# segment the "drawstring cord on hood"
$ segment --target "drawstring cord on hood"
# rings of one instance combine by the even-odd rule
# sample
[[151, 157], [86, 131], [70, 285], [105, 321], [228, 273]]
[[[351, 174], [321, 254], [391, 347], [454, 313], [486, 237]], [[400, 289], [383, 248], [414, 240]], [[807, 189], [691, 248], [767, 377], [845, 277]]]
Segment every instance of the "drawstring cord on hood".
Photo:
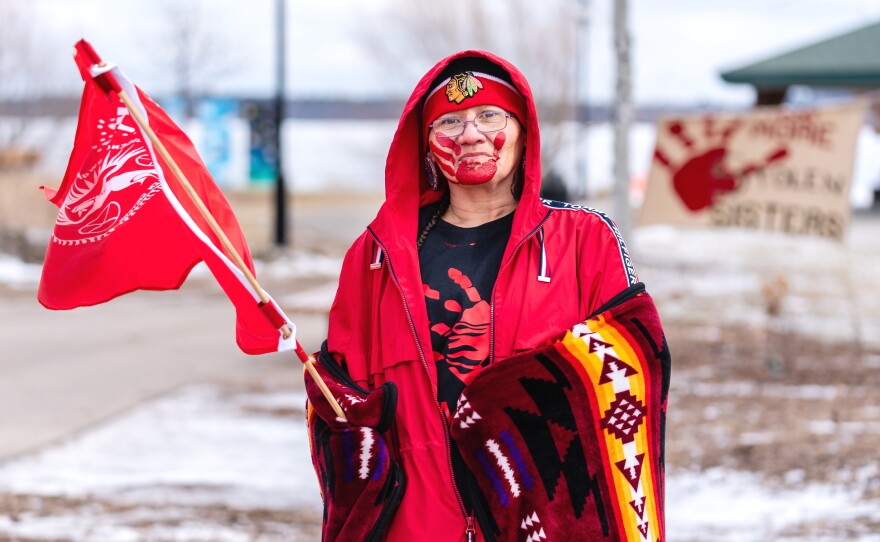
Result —
[[542, 225], [539, 231], [537, 237], [539, 241], [541, 250], [540, 269], [537, 280], [541, 282], [550, 282], [551, 278], [549, 274], [544, 239], [544, 229]]
[[371, 261], [370, 270], [377, 270], [381, 268], [382, 264], [383, 254], [383, 250], [379, 244], [374, 242], [374, 255]]

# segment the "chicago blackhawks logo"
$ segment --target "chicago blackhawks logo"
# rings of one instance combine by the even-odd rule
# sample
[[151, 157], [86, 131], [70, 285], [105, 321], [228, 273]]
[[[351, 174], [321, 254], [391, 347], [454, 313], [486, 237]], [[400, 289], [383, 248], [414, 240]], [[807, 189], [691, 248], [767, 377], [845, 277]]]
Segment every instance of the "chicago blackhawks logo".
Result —
[[95, 129], [100, 133], [99, 143], [91, 148], [74, 179], [57, 216], [54, 241], [61, 244], [76, 244], [103, 239], [131, 217], [137, 210], [161, 188], [152, 159], [145, 144], [132, 125], [133, 121], [125, 108], [121, 108], [114, 119], [102, 119], [97, 121]]
[[474, 76], [472, 72], [467, 72], [460, 74], [454, 75], [450, 80], [446, 88], [446, 95], [449, 101], [459, 104], [466, 98], [474, 96], [483, 86], [481, 82]]

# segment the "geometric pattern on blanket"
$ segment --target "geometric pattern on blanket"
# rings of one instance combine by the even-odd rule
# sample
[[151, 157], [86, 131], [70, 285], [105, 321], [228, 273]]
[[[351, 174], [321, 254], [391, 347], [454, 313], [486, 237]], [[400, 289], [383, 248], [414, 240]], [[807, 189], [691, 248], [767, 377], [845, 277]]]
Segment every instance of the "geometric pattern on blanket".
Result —
[[481, 529], [488, 540], [602, 540], [652, 542], [665, 540], [663, 447], [670, 364], [670, 356], [652, 299], [642, 288], [615, 306], [574, 327], [555, 343], [501, 361], [479, 372], [465, 389], [458, 404], [466, 409], [459, 418], [468, 423], [452, 423], [451, 433], [478, 485], [490, 519], [481, 521]]
[[308, 398], [306, 414], [312, 463], [316, 473], [324, 505], [322, 528], [322, 540], [338, 540], [379, 541], [396, 512], [405, 490], [406, 480], [403, 472], [392, 458], [383, 434], [392, 423], [396, 412], [397, 388], [390, 381], [371, 391], [360, 388], [350, 378], [338, 361], [326, 350], [326, 343], [316, 355], [315, 368], [345, 414], [346, 419], [338, 418], [331, 405], [309, 373], [303, 371]]

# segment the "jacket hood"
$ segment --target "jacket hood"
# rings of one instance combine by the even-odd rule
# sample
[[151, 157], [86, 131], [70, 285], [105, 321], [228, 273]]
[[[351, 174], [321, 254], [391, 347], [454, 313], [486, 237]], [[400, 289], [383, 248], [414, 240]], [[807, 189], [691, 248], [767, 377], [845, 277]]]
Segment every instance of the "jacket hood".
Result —
[[[531, 90], [525, 77], [518, 69], [505, 60], [489, 52], [474, 50], [467, 50], [450, 55], [439, 62], [421, 78], [405, 105], [387, 156], [385, 174], [386, 200], [370, 228], [385, 239], [397, 239], [405, 245], [409, 239], [414, 245], [417, 234], [419, 208], [440, 199], [442, 192], [429, 190], [424, 160], [427, 146], [423, 127], [426, 121], [422, 114], [425, 95], [432, 90], [431, 84], [452, 61], [462, 58], [483, 58], [501, 67], [509, 74], [512, 84], [524, 98], [526, 118], [522, 120], [526, 139], [525, 152], [525, 172], [522, 195], [515, 215], [511, 239], [517, 239], [527, 233], [547, 213], [539, 199], [541, 174], [540, 145], [537, 115]], [[445, 191], [445, 183], [440, 183]]]

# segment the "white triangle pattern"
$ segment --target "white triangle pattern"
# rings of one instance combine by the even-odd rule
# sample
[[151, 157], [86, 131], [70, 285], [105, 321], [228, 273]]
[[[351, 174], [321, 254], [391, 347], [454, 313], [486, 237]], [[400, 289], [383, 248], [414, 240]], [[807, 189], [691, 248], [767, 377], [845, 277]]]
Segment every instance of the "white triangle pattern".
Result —
[[581, 338], [587, 335], [592, 334], [588, 326], [582, 323], [575, 325], [572, 329], [572, 333], [575, 338]]
[[472, 425], [478, 420], [483, 419], [480, 415], [474, 411], [472, 415], [467, 415], [466, 419], [462, 420], [460, 425], [462, 429], [466, 429]]
[[460, 420], [460, 426], [462, 429], [466, 429], [473, 425], [474, 423], [482, 418], [471, 406], [467, 398], [462, 394], [458, 399], [455, 412], [453, 416], [453, 420]]
[[531, 515], [527, 515], [521, 522], [521, 529], [526, 531], [525, 542], [538, 542], [542, 540], [548, 540], [544, 530], [540, 525], [540, 519], [535, 511]]

